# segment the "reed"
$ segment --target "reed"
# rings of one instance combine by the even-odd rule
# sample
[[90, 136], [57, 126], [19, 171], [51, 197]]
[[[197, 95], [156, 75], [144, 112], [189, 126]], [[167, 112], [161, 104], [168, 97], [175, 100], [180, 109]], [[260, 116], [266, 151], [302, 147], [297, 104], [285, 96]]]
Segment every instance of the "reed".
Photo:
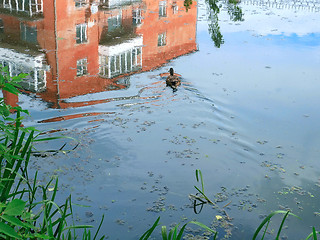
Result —
[[[66, 239], [70, 240], [78, 238], [78, 229], [82, 230], [82, 239], [97, 239], [104, 217], [102, 217], [100, 224], [94, 235], [92, 235], [91, 230], [92, 226], [88, 225], [75, 225], [72, 220], [73, 212], [72, 207], [71, 194], [60, 206], [57, 202], [58, 179], [53, 179], [44, 185], [37, 185], [37, 171], [32, 178], [29, 178], [28, 167], [33, 148], [34, 142], [41, 142], [61, 138], [60, 136], [51, 138], [40, 138], [40, 132], [33, 128], [29, 128], [23, 127], [22, 123], [24, 116], [29, 114], [27, 110], [6, 105], [4, 99], [0, 97], [0, 239]], [[9, 76], [8, 68], [0, 65], [0, 89], [16, 95], [19, 95], [18, 84], [22, 80], [28, 75], [22, 73], [17, 76]], [[49, 187], [54, 181], [54, 188], [49, 191]], [[104, 239], [103, 235], [100, 239]], [[40, 195], [40, 202], [38, 199]]]
[[[213, 239], [215, 240], [217, 237], [217, 232], [213, 230], [205, 225], [199, 222], [195, 221], [190, 221], [182, 226], [180, 230], [179, 229], [179, 224], [175, 225], [168, 233], [167, 231], [167, 227], [165, 226], [161, 226], [161, 235], [163, 240], [181, 240], [185, 229], [188, 224], [193, 224], [197, 225], [206, 230], [214, 234]], [[160, 218], [159, 216], [150, 229], [149, 229], [141, 236], [139, 240], [148, 240], [155, 229], [157, 227], [160, 220]]]

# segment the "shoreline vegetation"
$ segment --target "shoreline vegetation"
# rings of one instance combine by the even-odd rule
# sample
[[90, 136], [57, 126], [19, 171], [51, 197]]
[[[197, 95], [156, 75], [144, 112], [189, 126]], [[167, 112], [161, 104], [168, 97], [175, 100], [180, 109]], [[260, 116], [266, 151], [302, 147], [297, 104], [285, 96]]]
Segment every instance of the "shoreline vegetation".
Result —
[[[38, 172], [35, 172], [31, 177], [28, 172], [28, 166], [31, 156], [36, 153], [33, 144], [37, 142], [46, 142], [67, 137], [43, 137], [40, 131], [33, 127], [23, 127], [23, 118], [30, 113], [18, 106], [11, 106], [6, 104], [4, 97], [0, 99], [0, 172], [0, 239], [4, 239], [8, 240], [15, 239], [84, 239], [88, 240], [103, 239], [108, 238], [104, 235], [99, 234], [105, 216], [103, 216], [97, 229], [95, 231], [91, 225], [75, 225], [73, 217], [73, 205], [71, 195], [65, 199], [62, 204], [57, 203], [58, 178], [52, 178], [46, 185], [38, 185]], [[187, 225], [192, 224], [199, 226], [213, 239], [219, 239], [218, 232], [199, 222], [194, 221], [190, 221], [180, 228], [179, 223], [168, 231], [166, 226], [161, 226], [161, 236], [163, 240], [178, 240], [183, 239], [183, 235]], [[8, 68], [0, 65], [0, 89], [10, 94], [19, 95], [19, 84], [28, 74], [21, 73], [16, 76], [10, 76]], [[252, 237], [253, 240], [265, 238], [269, 224], [273, 216], [283, 214], [284, 216], [281, 222], [275, 239], [279, 240], [284, 223], [288, 216], [299, 217], [288, 211], [274, 211], [265, 218], [258, 227]], [[197, 191], [197, 194], [190, 194], [190, 198], [194, 201], [194, 211], [200, 206], [200, 212], [204, 204], [216, 205], [205, 193], [204, 182], [201, 171], [196, 169], [196, 181], [200, 183], [200, 187], [194, 186]], [[149, 239], [159, 225], [160, 217], [158, 217], [151, 227], [141, 236], [139, 240], [145, 240]], [[306, 240], [311, 239], [317, 240], [320, 233], [313, 227], [312, 231], [306, 238]], [[62, 151], [63, 145], [57, 152]], [[228, 214], [224, 211], [225, 215], [229, 218]], [[70, 150], [75, 151], [76, 147]]]
[[[6, 104], [4, 98], [0, 98], [0, 112], [1, 116], [0, 123], [0, 208], [0, 239], [4, 239], [8, 240], [15, 239], [82, 239], [93, 240], [98, 239], [103, 240], [105, 236], [97, 237], [103, 221], [104, 217], [101, 218], [100, 224], [95, 233], [91, 231], [92, 225], [74, 225], [71, 195], [68, 196], [62, 204], [57, 203], [58, 179], [51, 179], [46, 185], [38, 185], [38, 171], [31, 177], [28, 172], [28, 165], [34, 149], [33, 144], [37, 142], [45, 142], [66, 137], [51, 137], [49, 138], [41, 137], [41, 132], [32, 127], [24, 127], [22, 122], [25, 116], [29, 115], [29, 112], [18, 106], [11, 106]], [[16, 76], [10, 76], [8, 68], [0, 65], [0, 88], [8, 94], [19, 94], [19, 84], [28, 74], [21, 73]]]

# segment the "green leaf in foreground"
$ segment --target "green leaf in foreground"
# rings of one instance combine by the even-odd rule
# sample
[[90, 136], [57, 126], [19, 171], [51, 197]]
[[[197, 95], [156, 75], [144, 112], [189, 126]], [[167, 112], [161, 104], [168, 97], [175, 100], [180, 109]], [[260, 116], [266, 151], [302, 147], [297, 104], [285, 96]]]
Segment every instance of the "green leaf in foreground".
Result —
[[7, 236], [12, 237], [16, 239], [22, 239], [16, 232], [14, 229], [2, 222], [0, 222], [0, 233], [2, 233], [6, 235]]
[[16, 226], [25, 227], [29, 228], [36, 229], [36, 227], [28, 223], [24, 222], [23, 222], [17, 218], [13, 216], [3, 215], [1, 215], [1, 218], [6, 221]]
[[11, 216], [15, 216], [22, 215], [24, 209], [26, 204], [27, 203], [19, 199], [15, 199], [10, 202], [9, 203], [3, 213], [4, 214]]

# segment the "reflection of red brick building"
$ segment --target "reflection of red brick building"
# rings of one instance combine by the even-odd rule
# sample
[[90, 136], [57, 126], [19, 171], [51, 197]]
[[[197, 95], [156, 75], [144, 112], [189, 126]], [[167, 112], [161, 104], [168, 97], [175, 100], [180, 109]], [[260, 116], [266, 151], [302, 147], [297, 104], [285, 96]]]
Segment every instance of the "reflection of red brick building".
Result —
[[127, 82], [120, 79], [135, 72], [146, 71], [158, 67], [171, 59], [196, 50], [195, 36], [196, 32], [196, 20], [197, 10], [195, 4], [186, 12], [181, 0], [177, 1], [143, 0], [145, 1], [105, 0], [30, 0], [28, 6], [22, 6], [23, 1], [7, 0], [5, 4], [0, 3], [0, 51], [2, 56], [0, 63], [9, 65], [11, 74], [15, 74], [22, 71], [30, 73], [30, 77], [23, 85], [24, 89], [35, 92], [54, 107], [69, 107], [61, 100], [84, 94], [126, 88]]

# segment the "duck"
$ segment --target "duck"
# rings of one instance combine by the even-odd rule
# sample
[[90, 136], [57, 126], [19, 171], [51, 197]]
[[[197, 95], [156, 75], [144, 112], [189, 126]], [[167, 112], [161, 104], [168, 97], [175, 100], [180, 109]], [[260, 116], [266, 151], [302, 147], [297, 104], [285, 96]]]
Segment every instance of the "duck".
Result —
[[175, 74], [173, 68], [170, 68], [169, 72], [170, 74], [166, 79], [166, 85], [171, 87], [173, 90], [177, 90], [177, 88], [180, 84], [181, 86], [181, 80], [178, 76], [178, 74]]

